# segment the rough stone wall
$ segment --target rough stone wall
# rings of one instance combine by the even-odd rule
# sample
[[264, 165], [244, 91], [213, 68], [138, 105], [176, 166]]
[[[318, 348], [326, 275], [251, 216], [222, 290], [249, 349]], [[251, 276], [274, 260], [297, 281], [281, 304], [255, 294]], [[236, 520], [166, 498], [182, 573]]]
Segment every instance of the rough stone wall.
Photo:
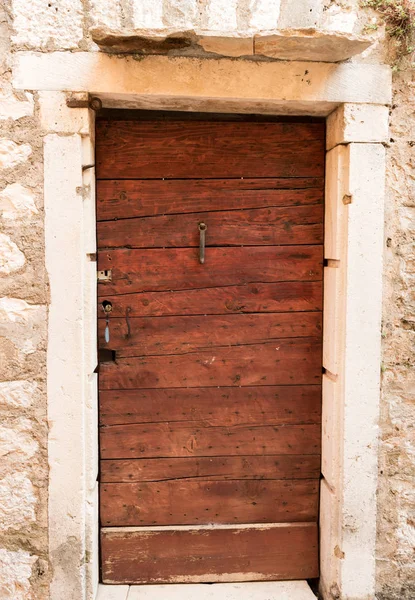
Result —
[[408, 70], [396, 74], [394, 81], [394, 100], [391, 112], [387, 173], [386, 229], [384, 279], [383, 356], [382, 399], [380, 421], [380, 474], [378, 496], [378, 600], [400, 599], [407, 600], [415, 598], [415, 349], [415, 253], [414, 245], [415, 217], [415, 72]]
[[[373, 29], [379, 21], [375, 14], [359, 10], [357, 0], [295, 0], [295, 12], [291, 0], [112, 0], [7, 0], [0, 7], [0, 62], [1, 68], [0, 119], [0, 354], [2, 358], [0, 380], [0, 600], [43, 600], [48, 598], [49, 565], [47, 551], [47, 464], [46, 363], [45, 359], [48, 293], [48, 285], [44, 262], [42, 191], [42, 131], [40, 123], [38, 95], [29, 91], [14, 93], [10, 83], [12, 56], [14, 50], [64, 51], [99, 50], [88, 37], [88, 28], [96, 23], [114, 26], [153, 28], [200, 26], [213, 31], [240, 31], [294, 27], [316, 27], [347, 32], [360, 32], [368, 23]], [[395, 75], [395, 97], [391, 115], [391, 138], [388, 150], [388, 193], [386, 209], [383, 382], [381, 411], [380, 476], [378, 511], [378, 600], [408, 600], [415, 597], [415, 512], [414, 481], [415, 459], [413, 424], [415, 420], [414, 338], [415, 334], [415, 257], [413, 243], [415, 228], [415, 180], [413, 175], [415, 144], [415, 79], [410, 70]], [[379, 25], [379, 41], [374, 50], [355, 60], [376, 61], [387, 57], [382, 29]]]
[[48, 475], [46, 449], [47, 434], [45, 381], [47, 312], [48, 290], [44, 261], [42, 194], [42, 140], [39, 134], [38, 113], [35, 93], [13, 93], [10, 83], [11, 56], [10, 47], [11, 19], [7, 6], [0, 7], [0, 58], [1, 78], [0, 101], [0, 353], [1, 361], [0, 382], [0, 600], [25, 600], [29, 598], [46, 598], [48, 585], [47, 528], [47, 491]]

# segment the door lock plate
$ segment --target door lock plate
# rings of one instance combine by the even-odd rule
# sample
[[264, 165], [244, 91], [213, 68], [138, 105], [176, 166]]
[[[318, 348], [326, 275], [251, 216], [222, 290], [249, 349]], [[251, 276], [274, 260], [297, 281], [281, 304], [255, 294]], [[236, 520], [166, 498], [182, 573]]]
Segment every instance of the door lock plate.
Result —
[[97, 271], [97, 278], [98, 282], [102, 282], [111, 281], [112, 279], [112, 273], [111, 269], [107, 270], [101, 270]]

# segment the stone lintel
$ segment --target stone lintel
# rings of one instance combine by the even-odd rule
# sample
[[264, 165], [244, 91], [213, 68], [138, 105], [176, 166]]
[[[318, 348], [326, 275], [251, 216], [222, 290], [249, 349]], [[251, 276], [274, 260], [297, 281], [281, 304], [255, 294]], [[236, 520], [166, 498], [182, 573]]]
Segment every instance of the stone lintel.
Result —
[[22, 52], [16, 54], [13, 74], [15, 89], [48, 91], [87, 92], [102, 99], [104, 106], [124, 108], [153, 108], [170, 110], [213, 111], [223, 110], [244, 112], [328, 115], [337, 105], [347, 102], [362, 104], [388, 104], [391, 100], [391, 69], [386, 65], [343, 63], [338, 64], [328, 63], [284, 61], [256, 61], [229, 58], [213, 59], [186, 57], [152, 56], [117, 56], [96, 52], [68, 52], [40, 53]]

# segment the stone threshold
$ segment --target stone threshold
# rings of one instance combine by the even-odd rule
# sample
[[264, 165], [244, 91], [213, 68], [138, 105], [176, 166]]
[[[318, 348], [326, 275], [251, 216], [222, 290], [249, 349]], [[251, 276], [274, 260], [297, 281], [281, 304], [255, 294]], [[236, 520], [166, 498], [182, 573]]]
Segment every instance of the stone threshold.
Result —
[[341, 32], [313, 29], [291, 29], [238, 33], [216, 31], [159, 29], [130, 29], [126, 28], [114, 29], [103, 26], [90, 28], [92, 38], [102, 51], [109, 53], [132, 53], [144, 55], [159, 54], [174, 56], [221, 57], [243, 57], [247, 59], [266, 59], [320, 62], [341, 62], [366, 50], [375, 41], [369, 37]]
[[200, 600], [316, 600], [316, 596], [312, 592], [306, 581], [283, 581], [279, 582], [244, 582], [240, 583], [190, 584], [148, 585], [99, 585], [96, 600], [192, 600], [196, 598]]

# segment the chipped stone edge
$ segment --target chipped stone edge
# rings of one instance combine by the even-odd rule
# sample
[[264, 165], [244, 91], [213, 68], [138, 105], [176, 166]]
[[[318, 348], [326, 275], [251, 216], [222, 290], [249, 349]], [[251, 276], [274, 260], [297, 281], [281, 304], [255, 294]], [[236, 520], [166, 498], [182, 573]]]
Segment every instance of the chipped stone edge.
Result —
[[212, 31], [200, 29], [192, 29], [184, 30], [172, 28], [156, 29], [117, 29], [102, 25], [94, 25], [89, 31], [93, 41], [104, 51], [110, 53], [120, 53], [137, 52], [147, 55], [171, 52], [201, 55], [204, 53], [227, 57], [263, 58], [283, 60], [307, 60], [329, 62], [339, 62], [363, 52], [374, 42], [373, 38], [341, 32], [320, 30], [311, 28], [307, 29], [265, 30], [258, 32], [242, 32]]

